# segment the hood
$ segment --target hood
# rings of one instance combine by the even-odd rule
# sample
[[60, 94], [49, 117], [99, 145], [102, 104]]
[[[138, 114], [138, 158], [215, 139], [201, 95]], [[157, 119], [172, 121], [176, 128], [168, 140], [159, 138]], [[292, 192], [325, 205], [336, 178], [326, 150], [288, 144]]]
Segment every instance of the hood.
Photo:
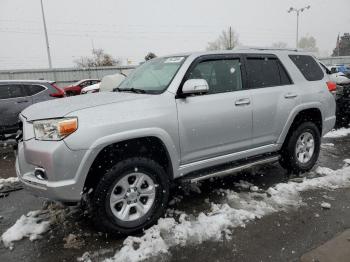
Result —
[[105, 93], [98, 93], [82, 95], [64, 98], [56, 99], [51, 100], [35, 104], [27, 108], [21, 113], [28, 121], [51, 118], [57, 118], [62, 117], [72, 112], [84, 109], [113, 103], [124, 102], [132, 100], [138, 100], [147, 98], [151, 95], [129, 93], [121, 92], [107, 92]]

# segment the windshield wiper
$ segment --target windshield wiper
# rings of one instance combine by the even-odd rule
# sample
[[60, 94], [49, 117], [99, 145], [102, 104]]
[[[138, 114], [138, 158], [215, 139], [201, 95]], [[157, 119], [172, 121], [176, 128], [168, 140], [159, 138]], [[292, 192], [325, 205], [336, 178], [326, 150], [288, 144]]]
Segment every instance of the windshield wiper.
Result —
[[142, 94], [146, 93], [146, 91], [142, 89], [132, 88], [127, 88], [123, 89], [119, 88], [115, 88], [114, 90], [120, 92], [131, 92], [135, 93]]

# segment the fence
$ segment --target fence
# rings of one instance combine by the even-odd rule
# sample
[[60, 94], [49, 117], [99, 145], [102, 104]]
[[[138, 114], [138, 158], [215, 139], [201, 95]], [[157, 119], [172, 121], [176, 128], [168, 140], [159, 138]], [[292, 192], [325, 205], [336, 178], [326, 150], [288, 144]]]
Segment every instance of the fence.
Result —
[[118, 73], [119, 72], [124, 72], [122, 73], [127, 74], [136, 67], [134, 66], [114, 66], [110, 67], [83, 68], [62, 68], [52, 69], [18, 70], [0, 70], [0, 80], [36, 80], [40, 79], [53, 80], [57, 82], [58, 86], [65, 86], [73, 83], [79, 80], [84, 79], [102, 79], [104, 76]]
[[327, 57], [319, 58], [320, 62], [321, 61], [328, 66], [331, 65], [338, 65], [336, 64], [343, 65], [350, 65], [350, 56], [341, 56], [337, 57]]

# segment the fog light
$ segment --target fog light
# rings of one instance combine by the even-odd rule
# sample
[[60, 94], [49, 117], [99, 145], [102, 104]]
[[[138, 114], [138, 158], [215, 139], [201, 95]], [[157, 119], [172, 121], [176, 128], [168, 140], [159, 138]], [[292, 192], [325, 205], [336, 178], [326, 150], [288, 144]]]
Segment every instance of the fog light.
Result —
[[34, 175], [37, 179], [42, 180], [47, 180], [47, 176], [46, 175], [45, 169], [41, 168], [35, 168]]

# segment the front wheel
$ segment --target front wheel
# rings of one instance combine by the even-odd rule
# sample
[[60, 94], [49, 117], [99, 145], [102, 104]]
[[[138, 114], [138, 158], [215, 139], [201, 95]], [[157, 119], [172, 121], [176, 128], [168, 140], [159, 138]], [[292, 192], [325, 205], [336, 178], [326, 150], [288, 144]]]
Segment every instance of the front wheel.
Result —
[[155, 224], [160, 217], [164, 214], [168, 200], [169, 192], [169, 187], [168, 176], [162, 167], [153, 160], [144, 158], [130, 158], [120, 162], [113, 167], [103, 176], [96, 189], [92, 201], [93, 213], [93, 217], [95, 224], [100, 230], [114, 234], [131, 234], [136, 233]]
[[317, 160], [319, 155], [321, 138], [320, 137], [320, 133], [317, 127], [314, 123], [310, 122], [304, 122], [295, 129], [292, 132], [287, 138], [283, 146], [281, 154], [281, 160], [280, 162], [283, 167], [292, 172], [297, 174], [306, 172], [312, 169], [315, 164]]

